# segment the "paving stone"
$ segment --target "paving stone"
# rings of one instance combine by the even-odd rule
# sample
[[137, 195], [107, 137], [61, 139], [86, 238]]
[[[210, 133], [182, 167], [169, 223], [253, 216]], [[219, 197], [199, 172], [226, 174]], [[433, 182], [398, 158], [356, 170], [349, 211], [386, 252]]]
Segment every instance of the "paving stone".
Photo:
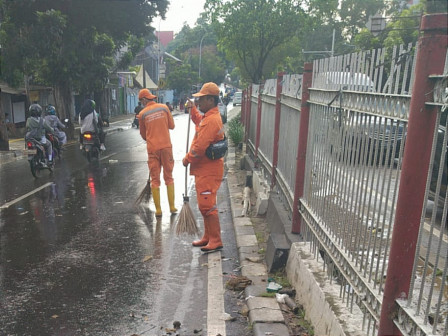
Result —
[[237, 235], [236, 237], [238, 247], [239, 246], [258, 246], [258, 243], [255, 235]]
[[284, 323], [284, 318], [282, 313], [275, 298], [257, 297], [252, 297], [247, 300], [247, 302], [249, 309], [249, 318], [251, 323], [263, 322], [268, 323]]
[[285, 324], [281, 323], [255, 323], [253, 326], [253, 330], [254, 336], [264, 336], [268, 335], [273, 336], [290, 336], [288, 329]]

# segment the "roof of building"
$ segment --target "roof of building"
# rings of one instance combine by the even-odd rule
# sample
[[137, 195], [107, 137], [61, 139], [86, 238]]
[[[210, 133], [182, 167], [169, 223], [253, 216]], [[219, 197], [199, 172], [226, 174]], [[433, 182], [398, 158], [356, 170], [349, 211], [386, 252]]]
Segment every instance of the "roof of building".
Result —
[[174, 38], [174, 32], [172, 31], [156, 31], [156, 36], [160, 39], [160, 43], [165, 47], [167, 46], [169, 42], [171, 42]]

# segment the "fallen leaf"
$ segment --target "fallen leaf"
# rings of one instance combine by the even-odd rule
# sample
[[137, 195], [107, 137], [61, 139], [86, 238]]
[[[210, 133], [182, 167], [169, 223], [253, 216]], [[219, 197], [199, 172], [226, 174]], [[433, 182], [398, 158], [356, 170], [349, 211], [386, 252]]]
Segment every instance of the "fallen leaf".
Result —
[[55, 314], [56, 315], [54, 315], [50, 317], [54, 319], [59, 317], [59, 316]]
[[143, 260], [141, 261], [146, 262], [153, 259], [153, 257], [151, 256], [145, 256]]

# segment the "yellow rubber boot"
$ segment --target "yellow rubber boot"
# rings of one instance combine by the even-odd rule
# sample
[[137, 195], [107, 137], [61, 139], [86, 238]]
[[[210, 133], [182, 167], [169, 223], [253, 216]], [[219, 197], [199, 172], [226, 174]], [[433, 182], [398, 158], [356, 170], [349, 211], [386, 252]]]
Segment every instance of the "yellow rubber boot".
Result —
[[160, 202], [160, 188], [156, 187], [158, 188], [151, 188], [152, 195], [156, 210], [155, 214], [157, 218], [158, 217], [162, 216], [162, 212]]
[[171, 185], [167, 185], [167, 191], [169, 204], [171, 213], [177, 213], [178, 209], [175, 207], [174, 203], [175, 199], [174, 188], [174, 184], [169, 184]]

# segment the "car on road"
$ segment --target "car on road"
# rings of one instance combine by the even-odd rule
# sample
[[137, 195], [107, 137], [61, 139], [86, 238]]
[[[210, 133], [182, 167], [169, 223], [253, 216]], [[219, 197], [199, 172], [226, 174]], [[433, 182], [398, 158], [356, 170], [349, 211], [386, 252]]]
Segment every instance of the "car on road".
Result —
[[240, 105], [242, 104], [242, 92], [240, 91], [237, 92], [236, 91], [233, 97], [233, 106]]

